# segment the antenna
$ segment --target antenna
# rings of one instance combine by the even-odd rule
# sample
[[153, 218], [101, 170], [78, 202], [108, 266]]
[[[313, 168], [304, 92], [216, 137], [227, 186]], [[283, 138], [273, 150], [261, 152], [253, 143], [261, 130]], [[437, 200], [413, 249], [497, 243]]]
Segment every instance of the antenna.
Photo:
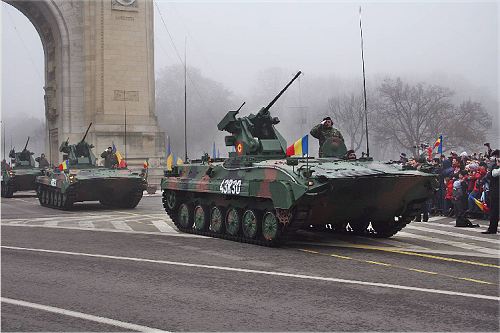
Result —
[[185, 37], [185, 44], [184, 65], [184, 123], [185, 127], [184, 129], [185, 149], [185, 162], [187, 163], [188, 159], [187, 140], [187, 64], [186, 60], [187, 46], [187, 37]]
[[6, 130], [5, 126], [5, 122], [3, 121], [2, 120], [3, 128], [3, 159], [5, 160], [6, 158], [5, 153], [6, 155], [5, 150], [6, 150], [5, 143], [6, 145], [5, 140]]
[[369, 146], [368, 127], [368, 123], [367, 118], [368, 120], [367, 107], [366, 89], [365, 68], [364, 58], [363, 37], [362, 28], [361, 11], [361, 7], [360, 5], [359, 10], [360, 26], [361, 48], [362, 66], [363, 76], [363, 80], [364, 102], [365, 120], [366, 142], [366, 148], [367, 152], [366, 156], [368, 157], [370, 156], [369, 151]]

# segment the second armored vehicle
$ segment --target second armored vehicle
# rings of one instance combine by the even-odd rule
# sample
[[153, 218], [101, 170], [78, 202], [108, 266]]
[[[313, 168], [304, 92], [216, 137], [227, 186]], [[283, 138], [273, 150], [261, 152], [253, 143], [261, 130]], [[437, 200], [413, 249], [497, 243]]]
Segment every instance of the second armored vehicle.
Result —
[[58, 170], [49, 171], [37, 178], [39, 200], [41, 205], [59, 209], [70, 209], [75, 202], [90, 201], [99, 201], [104, 205], [123, 208], [135, 208], [140, 201], [147, 186], [145, 175], [125, 168], [106, 168], [97, 166], [95, 156], [91, 150], [94, 146], [86, 142], [85, 138], [92, 124], [90, 124], [86, 134], [80, 142], [70, 145], [67, 140], [61, 145], [60, 150], [67, 158], [61, 165]]
[[180, 231], [270, 246], [277, 245], [293, 232], [301, 228], [330, 225], [333, 229], [346, 229], [347, 223], [356, 234], [366, 233], [370, 223], [377, 237], [389, 237], [395, 234], [411, 221], [424, 203], [432, 195], [437, 182], [434, 176], [416, 171], [405, 171], [395, 166], [374, 161], [370, 158], [347, 160], [343, 155], [346, 151], [344, 142], [332, 142], [323, 150], [332, 153], [328, 158], [312, 158], [306, 157], [286, 158], [286, 142], [275, 127], [279, 119], [270, 115], [269, 109], [294, 80], [292, 80], [269, 105], [258, 112], [241, 118], [236, 117], [239, 111], [229, 111], [218, 125], [218, 129], [231, 133], [225, 139], [226, 145], [235, 147], [235, 152], [231, 153], [228, 159], [211, 161], [207, 159], [175, 167], [162, 180], [163, 200], [164, 208]]
[[25, 191], [36, 190], [37, 187], [36, 182], [36, 177], [42, 174], [41, 169], [35, 166], [35, 161], [32, 156], [34, 154], [27, 149], [30, 137], [28, 137], [25, 147], [21, 152], [16, 152], [13, 148], [9, 153], [12, 163], [12, 167], [2, 166], [1, 185], [1, 196], [7, 198], [12, 198], [15, 191]]

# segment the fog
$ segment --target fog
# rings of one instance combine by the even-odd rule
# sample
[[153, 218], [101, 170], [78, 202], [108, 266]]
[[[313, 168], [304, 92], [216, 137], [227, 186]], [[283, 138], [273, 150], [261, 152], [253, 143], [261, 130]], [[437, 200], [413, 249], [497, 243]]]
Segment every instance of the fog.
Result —
[[[249, 102], [243, 113], [256, 112], [255, 107], [266, 105], [269, 100], [298, 69], [304, 72], [301, 81], [306, 95], [308, 82], [325, 82], [328, 92], [344, 90], [343, 81], [351, 89], [361, 83], [361, 65], [358, 6], [362, 5], [365, 62], [369, 90], [383, 76], [402, 77], [415, 82], [420, 81], [443, 85], [455, 91], [457, 99], [471, 98], [480, 101], [494, 118], [495, 126], [489, 137], [498, 143], [498, 76], [498, 25], [499, 7], [497, 2], [384, 2], [285, 2], [263, 3], [251, 2], [193, 3], [156, 1], [155, 12], [155, 72], [158, 77], [164, 68], [182, 63], [186, 39], [187, 66], [199, 69], [202, 75], [220, 83], [232, 93], [231, 108], [237, 108], [242, 101]], [[43, 88], [43, 53], [40, 40], [33, 26], [20, 12], [2, 2], [1, 24], [2, 38], [1, 52], [2, 64], [2, 76], [1, 103], [3, 120], [34, 117], [44, 119]], [[328, 93], [323, 94], [321, 101], [300, 100], [296, 87], [283, 102], [286, 106], [279, 113], [286, 128], [293, 127], [293, 123], [286, 123], [286, 108], [298, 106], [310, 109], [327, 102]], [[283, 77], [273, 85], [261, 82], [272, 68], [279, 70]], [[308, 119], [307, 126], [315, 123], [318, 119]], [[300, 135], [301, 129], [286, 134]], [[192, 94], [197, 82], [191, 82]], [[24, 140], [20, 134], [18, 145]], [[297, 137], [286, 137], [290, 142]]]

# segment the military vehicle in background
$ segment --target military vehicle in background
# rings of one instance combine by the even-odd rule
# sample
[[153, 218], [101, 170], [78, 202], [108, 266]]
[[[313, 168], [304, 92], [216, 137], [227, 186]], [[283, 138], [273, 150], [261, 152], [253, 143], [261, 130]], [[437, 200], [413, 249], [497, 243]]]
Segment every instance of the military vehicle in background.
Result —
[[33, 153], [27, 149], [30, 138], [28, 138], [24, 148], [21, 152], [17, 152], [13, 149], [9, 152], [9, 156], [11, 159], [11, 168], [3, 167], [1, 171], [1, 197], [8, 198], [12, 198], [15, 191], [25, 191], [36, 190], [37, 187], [36, 182], [36, 177], [42, 174], [41, 169], [35, 166], [35, 161], [33, 158]]
[[103, 205], [122, 208], [135, 208], [140, 201], [147, 186], [145, 175], [125, 168], [106, 168], [97, 166], [95, 156], [92, 151], [93, 145], [87, 143], [85, 139], [92, 124], [91, 123], [81, 141], [76, 144], [69, 144], [68, 140], [61, 144], [60, 149], [64, 156], [64, 161], [56, 170], [48, 170], [36, 179], [39, 202], [43, 206], [59, 209], [70, 209], [75, 202], [92, 201], [99, 201]]
[[278, 245], [296, 230], [313, 226], [325, 229], [327, 225], [336, 230], [345, 230], [348, 223], [352, 232], [366, 235], [370, 222], [376, 237], [389, 237], [395, 234], [411, 221], [427, 199], [432, 195], [437, 182], [434, 176], [416, 171], [404, 171], [397, 167], [367, 158], [346, 161], [341, 154], [347, 151], [343, 142], [334, 141], [325, 143], [324, 151], [333, 156], [326, 158], [294, 157], [286, 158], [286, 142], [275, 127], [279, 119], [270, 115], [269, 109], [300, 74], [300, 71], [267, 107], [263, 108], [257, 113], [240, 118], [236, 117], [239, 111], [229, 111], [218, 125], [218, 129], [231, 133], [225, 139], [226, 146], [235, 146], [228, 159], [202, 160], [176, 167], [166, 172], [161, 184], [164, 208], [180, 231], [270, 246]]

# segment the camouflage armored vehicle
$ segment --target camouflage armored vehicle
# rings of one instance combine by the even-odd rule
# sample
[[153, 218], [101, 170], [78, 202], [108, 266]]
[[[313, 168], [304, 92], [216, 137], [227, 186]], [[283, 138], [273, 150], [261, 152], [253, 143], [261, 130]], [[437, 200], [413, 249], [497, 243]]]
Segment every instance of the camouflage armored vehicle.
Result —
[[411, 221], [427, 198], [431, 196], [437, 183], [434, 176], [415, 171], [404, 171], [392, 165], [374, 161], [370, 158], [351, 160], [344, 159], [342, 153], [346, 152], [343, 142], [326, 142], [323, 151], [332, 157], [320, 158], [286, 158], [286, 142], [275, 127], [279, 119], [270, 115], [269, 109], [294, 80], [292, 80], [275, 98], [269, 105], [258, 112], [241, 118], [236, 117], [239, 111], [229, 111], [218, 125], [218, 129], [231, 133], [225, 137], [225, 145], [236, 147], [228, 159], [211, 161], [207, 159], [176, 167], [166, 172], [161, 184], [164, 208], [180, 231], [270, 246], [277, 245], [296, 230], [313, 226], [323, 228], [327, 225], [338, 230], [345, 230], [348, 223], [352, 232], [365, 235], [371, 221], [374, 234], [379, 237], [389, 237], [395, 234]]
[[32, 156], [34, 154], [27, 149], [29, 141], [29, 136], [25, 146], [21, 152], [16, 152], [13, 148], [9, 153], [12, 163], [12, 167], [2, 166], [1, 185], [1, 197], [9, 198], [13, 197], [14, 192], [19, 191], [23, 191], [36, 190], [37, 187], [36, 182], [36, 177], [42, 174], [41, 169], [35, 166], [35, 161]]
[[37, 178], [38, 192], [38, 197], [41, 205], [59, 209], [70, 209], [75, 202], [92, 201], [100, 201], [102, 205], [124, 208], [135, 208], [140, 201], [147, 186], [145, 175], [138, 172], [134, 172], [126, 168], [105, 168], [96, 165], [96, 158], [92, 151], [93, 145], [86, 142], [85, 138], [92, 124], [90, 124], [82, 140], [76, 144], [69, 144], [67, 140], [61, 144], [60, 151], [65, 155], [65, 161], [55, 170], [49, 170]]

